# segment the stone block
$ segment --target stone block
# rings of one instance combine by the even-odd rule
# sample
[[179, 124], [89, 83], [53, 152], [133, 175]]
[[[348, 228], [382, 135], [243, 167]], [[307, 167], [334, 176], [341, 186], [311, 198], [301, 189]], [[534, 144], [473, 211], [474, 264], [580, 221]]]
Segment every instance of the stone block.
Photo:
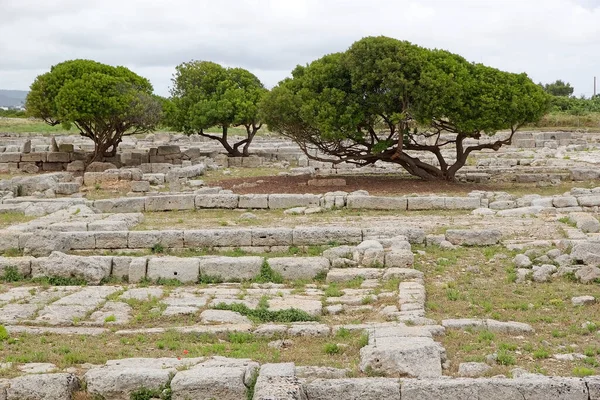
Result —
[[238, 207], [238, 203], [239, 197], [237, 194], [201, 194], [195, 196], [195, 208], [219, 208], [234, 209]]
[[78, 193], [80, 188], [80, 184], [75, 182], [58, 182], [54, 190], [56, 194], [63, 195], [69, 195], [73, 194]]
[[442, 376], [442, 371], [440, 345], [433, 341], [433, 339], [425, 337], [395, 337], [391, 338], [381, 338], [377, 341], [383, 344], [368, 345], [360, 349], [360, 354], [361, 361], [359, 366], [362, 372], [370, 369], [377, 372], [392, 375], [398, 375], [419, 378], [433, 378]]
[[237, 367], [202, 367], [198, 366], [191, 369], [177, 373], [171, 382], [172, 400], [205, 399], [234, 400], [246, 399], [247, 395], [247, 388], [244, 382], [245, 373], [245, 369]]
[[264, 260], [262, 257], [248, 256], [244, 257], [204, 257], [199, 259], [200, 269], [200, 276], [219, 277], [226, 281], [235, 281], [250, 280], [258, 275]]
[[57, 276], [67, 278], [80, 277], [90, 284], [97, 285], [104, 279], [110, 276], [112, 265], [112, 257], [86, 256], [76, 256], [68, 255], [58, 252], [53, 252], [49, 257], [39, 258], [32, 260], [32, 278]]
[[293, 229], [293, 244], [297, 246], [306, 245], [324, 245], [332, 243], [343, 244], [356, 244], [362, 242], [362, 230], [358, 228], [328, 227], [301, 227]]
[[481, 199], [477, 197], [445, 197], [445, 209], [452, 210], [473, 210], [481, 207]]
[[399, 250], [394, 250], [385, 253], [384, 260], [384, 265], [388, 268], [409, 268], [413, 266], [414, 260], [414, 254], [409, 250], [405, 250], [397, 249]]
[[19, 152], [2, 152], [4, 153], [0, 153], [0, 163], [17, 163], [21, 162], [21, 153]]
[[573, 196], [558, 196], [553, 198], [553, 206], [557, 208], [576, 207], [579, 205], [577, 200], [578, 199]]
[[11, 379], [10, 385], [6, 390], [6, 400], [72, 400], [75, 391], [79, 389], [79, 380], [75, 375], [66, 373], [57, 373], [53, 374], [36, 374], [26, 375]]
[[65, 232], [64, 234], [69, 238], [70, 242], [70, 246], [71, 250], [92, 250], [96, 248], [95, 232], [82, 232], [78, 231], [76, 232]]
[[47, 161], [47, 157], [45, 152], [35, 152], [33, 153], [27, 153], [21, 154], [20, 161], [23, 162], [45, 162]]
[[315, 276], [328, 272], [330, 267], [330, 263], [328, 259], [323, 257], [274, 257], [267, 260], [272, 270], [282, 275], [283, 278], [287, 280], [311, 280], [315, 278]]
[[269, 194], [246, 194], [244, 195], [239, 195], [239, 199], [238, 208], [247, 209], [268, 209], [268, 202]]
[[147, 181], [132, 181], [131, 184], [131, 191], [134, 192], [146, 192], [150, 191], [150, 183]]
[[0, 230], [0, 251], [3, 252], [10, 249], [19, 249], [19, 232], [17, 231]]
[[145, 211], [159, 211], [182, 210], [191, 210], [195, 208], [194, 200], [196, 196], [192, 195], [163, 195], [159, 196], [155, 196], [147, 197], [145, 201]]
[[142, 257], [138, 258], [133, 258], [130, 263], [129, 267], [128, 280], [129, 283], [138, 283], [146, 278], [147, 270], [147, 259]]
[[445, 208], [445, 197], [436, 197], [433, 196], [429, 197], [407, 197], [408, 203], [407, 210], [437, 210]]
[[[306, 383], [304, 386], [307, 397], [312, 400], [401, 400], [400, 381], [394, 378], [348, 378], [346, 379], [316, 379]], [[409, 397], [408, 400], [413, 400]]]
[[97, 249], [126, 249], [128, 245], [128, 236], [129, 232], [125, 231], [95, 231], [95, 241]]
[[161, 257], [153, 257], [148, 260], [147, 271], [147, 278], [154, 281], [160, 279], [175, 279], [185, 283], [194, 283], [198, 281], [199, 273], [199, 260], [196, 258]]
[[483, 229], [479, 230], [471, 229], [473, 230], [461, 229], [452, 229], [447, 231], [446, 232], [446, 240], [455, 245], [480, 246], [493, 245], [498, 244], [502, 237], [502, 233], [497, 230]]
[[19, 273], [24, 276], [27, 277], [31, 275], [31, 265], [32, 257], [0, 257], [0, 275], [3, 275], [6, 269], [7, 268], [12, 267], [16, 268]]
[[102, 396], [103, 398], [117, 400], [130, 400], [132, 393], [142, 389], [157, 390], [166, 385], [170, 379], [170, 375], [175, 371], [171, 369], [154, 368], [149, 362], [148, 366], [124, 367], [118, 366], [114, 366], [98, 368], [93, 368], [87, 371], [84, 377], [87, 392], [94, 396]]
[[252, 230], [248, 229], [209, 229], [205, 230], [188, 230], [184, 231], [184, 239], [185, 247], [205, 247], [209, 248], [214, 247], [231, 247], [252, 246]]
[[47, 162], [50, 163], [68, 163], [71, 161], [70, 158], [70, 153], [66, 152], [50, 152], [48, 153], [47, 154]]
[[105, 213], [128, 213], [141, 212], [145, 211], [146, 197], [123, 197], [123, 198], [107, 199], [95, 200], [92, 206]]
[[353, 209], [364, 209], [387, 210], [407, 210], [407, 198], [403, 197], [389, 197], [367, 196], [347, 196], [347, 207]]
[[332, 269], [328, 272], [326, 280], [329, 283], [341, 283], [351, 281], [357, 278], [370, 279], [380, 279], [384, 273], [384, 269], [378, 268], [344, 268], [342, 269]]
[[600, 206], [600, 195], [591, 195], [589, 196], [584, 196], [578, 197], [578, 202], [580, 206], [585, 207], [589, 207]]
[[296, 207], [306, 207], [319, 206], [320, 200], [320, 196], [313, 194], [270, 194], [268, 202], [270, 209], [284, 209]]
[[168, 230], [163, 231], [130, 231], [128, 237], [128, 247], [132, 249], [148, 249], [157, 244], [161, 244], [165, 249], [184, 248], [184, 231]]
[[251, 234], [251, 246], [288, 246], [292, 245], [293, 241], [293, 230], [289, 228], [253, 228]]
[[589, 400], [588, 391], [584, 381], [577, 378], [551, 378], [542, 376], [538, 377], [526, 377], [528, 378], [505, 379], [466, 378], [422, 380], [403, 380], [401, 389], [402, 399], [415, 400], [452, 400], [475, 399], [497, 400], [514, 399], [541, 400], [550, 399], [573, 400]]

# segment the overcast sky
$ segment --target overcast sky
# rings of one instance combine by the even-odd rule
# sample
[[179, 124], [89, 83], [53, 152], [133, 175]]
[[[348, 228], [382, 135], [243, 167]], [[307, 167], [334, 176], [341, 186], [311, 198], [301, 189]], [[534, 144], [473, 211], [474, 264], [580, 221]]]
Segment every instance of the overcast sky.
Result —
[[471, 60], [513, 72], [526, 72], [536, 82], [549, 82], [559, 79], [571, 82], [577, 95], [592, 95], [594, 74], [600, 79], [600, 0], [209, 0], [0, 0], [0, 89], [27, 89], [36, 76], [47, 71], [51, 65], [68, 59], [87, 58], [114, 65], [124, 65], [151, 80], [158, 94], [167, 95], [172, 74], [177, 64], [194, 59], [214, 61], [229, 66], [240, 66], [253, 72], [270, 88], [286, 77], [296, 64], [305, 64], [326, 54], [345, 50], [355, 41], [365, 36], [382, 35], [410, 41], [421, 46], [447, 49]]

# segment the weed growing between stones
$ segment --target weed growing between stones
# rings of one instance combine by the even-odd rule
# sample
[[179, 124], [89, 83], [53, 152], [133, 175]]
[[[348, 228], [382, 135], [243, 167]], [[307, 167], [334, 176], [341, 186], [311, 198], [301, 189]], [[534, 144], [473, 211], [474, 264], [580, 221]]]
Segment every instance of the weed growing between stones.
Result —
[[259, 303], [259, 305], [256, 309], [252, 309], [243, 304], [237, 303], [230, 304], [220, 303], [213, 308], [219, 310], [226, 310], [233, 311], [245, 316], [258, 323], [273, 322], [289, 323], [294, 322], [301, 322], [316, 321], [319, 320], [304, 311], [293, 308], [277, 311], [272, 311], [267, 309], [264, 304]]
[[165, 251], [164, 247], [161, 243], [157, 243], [153, 245], [150, 250], [152, 254], [163, 254]]
[[7, 266], [4, 270], [4, 272], [0, 278], [1, 282], [18, 282], [24, 280], [25, 278], [19, 271], [16, 266]]
[[260, 273], [253, 280], [253, 282], [258, 283], [266, 283], [270, 282], [275, 283], [279, 283], [277, 284], [283, 283], [283, 277], [278, 273], [273, 270], [270, 266], [266, 258], [261, 265]]

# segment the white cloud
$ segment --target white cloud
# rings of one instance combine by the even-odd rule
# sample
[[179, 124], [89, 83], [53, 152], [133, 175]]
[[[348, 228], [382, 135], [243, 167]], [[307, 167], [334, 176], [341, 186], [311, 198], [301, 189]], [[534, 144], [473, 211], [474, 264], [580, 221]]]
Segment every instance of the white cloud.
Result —
[[471, 60], [514, 72], [527, 72], [535, 81], [549, 82], [559, 78], [571, 82], [578, 94], [591, 95], [593, 74], [600, 75], [600, 0], [374, 0], [221, 0], [217, 2], [205, 0], [53, 0], [0, 0], [0, 89], [26, 89], [36, 76], [58, 62], [76, 58], [88, 58], [111, 64], [126, 65], [152, 81], [158, 93], [167, 95], [174, 66], [190, 59], [204, 59], [247, 68], [256, 74], [270, 87], [289, 74], [295, 65], [307, 63], [327, 53], [345, 50], [351, 43], [367, 35], [384, 35], [411, 41], [422, 46], [448, 49]]

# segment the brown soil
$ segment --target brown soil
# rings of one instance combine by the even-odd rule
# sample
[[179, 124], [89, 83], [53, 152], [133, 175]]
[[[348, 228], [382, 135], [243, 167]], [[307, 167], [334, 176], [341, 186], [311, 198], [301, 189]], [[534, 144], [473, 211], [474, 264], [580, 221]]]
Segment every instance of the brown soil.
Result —
[[310, 186], [306, 183], [313, 178], [306, 175], [301, 176], [272, 176], [237, 178], [226, 179], [212, 183], [212, 185], [230, 189], [239, 194], [260, 193], [268, 194], [273, 193], [312, 193], [317, 194], [335, 191], [343, 191], [350, 192], [358, 190], [365, 190], [374, 195], [442, 194], [465, 194], [474, 190], [494, 190], [494, 188], [488, 185], [440, 181], [424, 181], [403, 176], [387, 175], [383, 176], [379, 175], [371, 176], [366, 175], [356, 176], [341, 176], [337, 175], [330, 178], [318, 178], [321, 179], [345, 179], [347, 185], [343, 186], [328, 185], [324, 186]]

